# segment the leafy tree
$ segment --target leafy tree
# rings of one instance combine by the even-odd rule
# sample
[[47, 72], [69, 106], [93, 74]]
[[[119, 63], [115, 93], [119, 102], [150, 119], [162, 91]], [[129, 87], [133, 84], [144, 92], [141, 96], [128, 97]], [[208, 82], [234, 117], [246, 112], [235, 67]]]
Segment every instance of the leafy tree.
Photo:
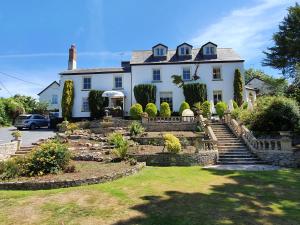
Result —
[[298, 64], [296, 68], [296, 76], [292, 84], [290, 84], [286, 90], [285, 94], [287, 97], [294, 98], [300, 105], [300, 64]]
[[156, 101], [156, 86], [149, 84], [139, 84], [141, 85], [136, 85], [134, 88], [134, 95], [137, 102], [138, 103], [142, 106], [144, 110], [146, 106], [149, 103], [155, 103]]
[[48, 103], [44, 102], [36, 102], [34, 108], [32, 108], [31, 113], [44, 114], [48, 111], [47, 108], [48, 107]]
[[74, 85], [72, 80], [66, 80], [64, 84], [63, 92], [62, 97], [61, 103], [62, 113], [63, 118], [69, 120], [72, 116], [72, 112], [74, 97]]
[[185, 101], [190, 105], [193, 105], [198, 102], [205, 102], [203, 101], [207, 100], [207, 89], [205, 84], [196, 83], [192, 83], [190, 84], [184, 84], [183, 87], [183, 92], [185, 97]]
[[296, 3], [295, 6], [288, 8], [288, 14], [283, 20], [279, 26], [279, 31], [273, 35], [274, 46], [267, 49], [264, 53], [266, 57], [263, 61], [263, 65], [272, 67], [276, 69], [280, 69], [284, 75], [288, 78], [295, 78], [296, 64], [300, 62], [300, 28], [299, 30], [300, 24], [300, 7], [298, 3]]
[[174, 80], [172, 80], [173, 84], [174, 84], [180, 88], [182, 88], [184, 84], [184, 80], [183, 80], [181, 75], [173, 75], [170, 77]]
[[93, 118], [99, 118], [104, 115], [104, 108], [107, 104], [107, 102], [103, 96], [102, 98], [102, 95], [104, 91], [98, 90], [91, 90], [88, 97], [89, 105], [91, 116]]
[[241, 74], [239, 69], [237, 69], [235, 70], [234, 83], [234, 99], [239, 106], [241, 106], [243, 102], [243, 82]]

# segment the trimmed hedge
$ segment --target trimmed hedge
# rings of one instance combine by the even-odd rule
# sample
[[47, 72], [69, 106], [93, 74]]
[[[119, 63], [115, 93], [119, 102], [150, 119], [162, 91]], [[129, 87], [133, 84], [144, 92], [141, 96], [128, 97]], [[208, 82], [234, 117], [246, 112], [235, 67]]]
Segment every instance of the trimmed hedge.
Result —
[[193, 105], [198, 102], [202, 102], [201, 103], [207, 100], [207, 91], [206, 84], [194, 83], [190, 84], [184, 84], [183, 87], [183, 92], [185, 97], [185, 101], [190, 105]]
[[155, 104], [153, 103], [148, 103], [146, 106], [145, 112], [147, 113], [149, 117], [155, 117], [157, 114], [157, 108]]
[[181, 117], [183, 111], [186, 109], [190, 109], [190, 105], [186, 102], [185, 101], [183, 102], [182, 103], [180, 107], [180, 110], [179, 111]]
[[64, 84], [63, 92], [62, 97], [61, 105], [62, 111], [62, 117], [65, 119], [69, 120], [72, 116], [72, 112], [74, 97], [74, 85], [72, 80], [66, 80]]
[[170, 117], [171, 115], [171, 111], [168, 103], [167, 102], [163, 102], [162, 104], [161, 102], [160, 111], [160, 116], [165, 117]]
[[133, 105], [132, 105], [130, 109], [130, 116], [134, 119], [141, 119], [141, 116], [143, 112], [143, 110], [142, 106], [138, 103], [137, 103]]
[[102, 95], [104, 91], [98, 90], [91, 90], [89, 93], [88, 99], [89, 103], [90, 112], [91, 114], [91, 118], [99, 118], [104, 115], [104, 108], [108, 105], [107, 102], [106, 98], [102, 97]]
[[142, 84], [134, 86], [134, 90], [133, 88], [135, 98], [137, 103], [141, 104], [144, 110], [145, 108], [148, 103], [155, 103], [156, 101], [156, 86], [149, 84]]

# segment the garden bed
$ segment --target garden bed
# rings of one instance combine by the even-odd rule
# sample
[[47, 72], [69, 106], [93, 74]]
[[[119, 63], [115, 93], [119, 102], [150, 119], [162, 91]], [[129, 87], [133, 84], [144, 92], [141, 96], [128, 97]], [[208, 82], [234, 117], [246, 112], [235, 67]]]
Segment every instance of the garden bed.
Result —
[[128, 163], [124, 162], [114, 163], [102, 163], [90, 161], [74, 161], [72, 162], [76, 167], [76, 172], [72, 173], [68, 173], [50, 174], [42, 176], [28, 177], [19, 177], [14, 179], [4, 180], [0, 181], [0, 189], [11, 190], [25, 190], [29, 189], [33, 190], [42, 189], [63, 188], [67, 187], [84, 185], [91, 184], [101, 183], [113, 180], [135, 173], [144, 167], [144, 163], [139, 163], [136, 165], [132, 166]]

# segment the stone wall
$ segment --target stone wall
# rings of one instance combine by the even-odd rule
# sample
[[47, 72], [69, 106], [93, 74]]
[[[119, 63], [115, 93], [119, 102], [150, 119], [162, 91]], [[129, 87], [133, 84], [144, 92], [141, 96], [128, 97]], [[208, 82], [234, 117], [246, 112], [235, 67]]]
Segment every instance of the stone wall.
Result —
[[197, 153], [187, 153], [177, 154], [167, 153], [147, 154], [131, 155], [139, 162], [146, 162], [147, 167], [148, 166], [190, 166], [197, 165], [204, 166], [214, 164], [216, 164], [218, 159], [218, 151], [216, 150], [212, 150], [208, 151], [201, 151]]
[[70, 180], [58, 181], [52, 180], [54, 181], [27, 181], [21, 182], [23, 181], [9, 182], [0, 182], [0, 190], [36, 190], [47, 189], [64, 188], [77, 186], [95, 184], [102, 183], [110, 181], [115, 180], [122, 177], [131, 175], [141, 170], [145, 165], [144, 163], [139, 163], [136, 165], [131, 167], [131, 168], [124, 171], [107, 175], [106, 175], [99, 177], [93, 177], [82, 179]]
[[146, 131], [192, 131], [196, 130], [197, 126], [197, 123], [146, 123], [148, 124], [143, 124], [144, 128], [145, 126]]
[[12, 141], [12, 142], [0, 144], [0, 160], [6, 159], [8, 158], [16, 152], [20, 144], [20, 141]]
[[[160, 137], [133, 137], [132, 139], [136, 142], [142, 145], [158, 145], [163, 146], [164, 144], [164, 139], [161, 135]], [[185, 144], [188, 145], [193, 145], [193, 146], [201, 140], [204, 136], [204, 134], [201, 134], [201, 135], [193, 137], [178, 137], [181, 143], [186, 142]]]

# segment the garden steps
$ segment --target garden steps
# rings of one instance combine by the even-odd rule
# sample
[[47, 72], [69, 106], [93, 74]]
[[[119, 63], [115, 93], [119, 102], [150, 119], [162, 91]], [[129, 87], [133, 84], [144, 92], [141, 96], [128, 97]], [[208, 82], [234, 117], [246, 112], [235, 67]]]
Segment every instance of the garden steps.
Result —
[[32, 151], [33, 147], [21, 147], [20, 150], [16, 151], [15, 154], [12, 155], [12, 157], [17, 156], [22, 156]]
[[250, 151], [246, 145], [243, 140], [235, 136], [235, 135], [226, 125], [219, 122], [217, 123], [210, 123], [211, 126], [218, 140], [218, 145], [219, 157], [218, 164], [228, 165], [237, 164], [247, 165], [258, 164], [264, 164], [266, 163], [262, 161], [253, 154]]

